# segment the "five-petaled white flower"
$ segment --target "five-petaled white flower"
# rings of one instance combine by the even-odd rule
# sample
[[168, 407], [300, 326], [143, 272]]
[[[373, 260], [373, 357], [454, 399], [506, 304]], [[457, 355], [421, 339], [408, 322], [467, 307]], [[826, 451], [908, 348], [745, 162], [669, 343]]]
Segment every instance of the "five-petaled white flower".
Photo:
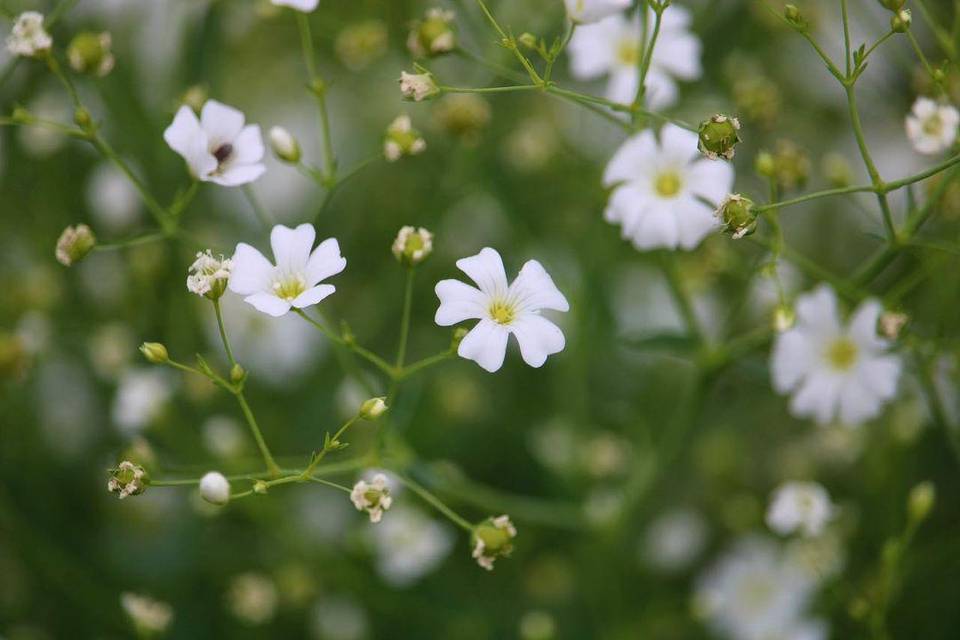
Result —
[[319, 0], [271, 0], [271, 3], [276, 6], [285, 6], [305, 13], [314, 11], [317, 7], [319, 3]]
[[614, 14], [622, 12], [632, 4], [632, 0], [564, 0], [569, 19], [578, 24], [584, 24], [593, 23]]
[[829, 423], [836, 418], [849, 425], [856, 425], [877, 416], [883, 404], [894, 396], [901, 371], [901, 362], [898, 357], [887, 353], [889, 344], [877, 334], [877, 322], [882, 309], [878, 301], [868, 300], [861, 304], [845, 327], [841, 324], [835, 292], [828, 285], [821, 285], [812, 292], [798, 297], [796, 304], [796, 323], [793, 328], [779, 335], [772, 351], [771, 368], [773, 387], [781, 394], [792, 394], [790, 409], [796, 417], [811, 417], [821, 424]]
[[509, 334], [516, 336], [524, 362], [534, 367], [541, 367], [549, 355], [560, 352], [565, 346], [564, 335], [556, 325], [539, 314], [542, 309], [549, 309], [566, 312], [569, 308], [568, 302], [539, 262], [532, 260], [526, 262], [512, 284], [508, 283], [500, 253], [490, 248], [484, 248], [479, 254], [458, 260], [456, 265], [476, 283], [477, 288], [453, 279], [440, 281], [435, 288], [440, 304], [435, 317], [436, 323], [441, 326], [450, 326], [469, 319], [480, 320], [461, 341], [457, 351], [460, 356], [474, 361], [490, 373], [496, 371], [503, 365]]
[[23, 13], [18, 17], [6, 42], [8, 51], [13, 55], [30, 57], [50, 49], [52, 45], [52, 39], [44, 28], [44, 15], [35, 11], [28, 11]]
[[246, 243], [239, 243], [232, 258], [233, 267], [228, 285], [230, 290], [244, 296], [244, 300], [262, 312], [275, 317], [283, 316], [292, 308], [300, 309], [316, 304], [334, 292], [335, 286], [319, 282], [344, 270], [347, 261], [341, 256], [338, 241], [334, 238], [325, 239], [311, 252], [315, 238], [315, 228], [309, 224], [302, 224], [293, 229], [278, 224], [271, 230], [271, 245], [276, 264], [271, 264], [261, 252]]
[[245, 125], [245, 115], [238, 110], [213, 100], [209, 100], [204, 104], [199, 120], [189, 106], [181, 106], [172, 123], [164, 132], [164, 139], [171, 148], [183, 157], [189, 167], [191, 174], [199, 180], [212, 182], [225, 186], [237, 186], [252, 182], [261, 176], [266, 168], [262, 161], [264, 154], [264, 147], [259, 125]]
[[621, 225], [623, 238], [631, 240], [637, 249], [670, 248], [694, 249], [718, 224], [713, 208], [703, 200], [716, 203], [722, 200], [734, 185], [734, 171], [729, 163], [712, 161], [701, 157], [698, 152], [698, 135], [668, 123], [661, 130], [659, 143], [651, 130], [644, 131], [629, 139], [620, 147], [607, 166], [604, 176], [604, 185], [615, 188], [611, 195], [604, 215], [608, 222]]
[[351, 500], [358, 511], [365, 511], [369, 514], [370, 522], [375, 524], [380, 522], [385, 511], [389, 510], [392, 504], [387, 477], [381, 473], [377, 473], [369, 483], [362, 479], [357, 482], [352, 489], [350, 494]]
[[945, 104], [939, 104], [933, 100], [921, 97], [917, 99], [912, 108], [911, 114], [906, 117], [906, 129], [908, 137], [915, 150], [919, 153], [929, 155], [935, 155], [947, 150], [953, 145], [956, 140], [960, 123], [960, 111], [951, 105]]
[[786, 535], [799, 531], [806, 537], [819, 536], [836, 511], [825, 488], [817, 482], [787, 482], [778, 487], [772, 497], [766, 516], [766, 522], [770, 529], [779, 534]]
[[[605, 97], [613, 101], [627, 104], [632, 103], [637, 93], [639, 78], [638, 59], [642, 51], [643, 43], [649, 41], [654, 23], [653, 14], [650, 10], [647, 17], [647, 38], [643, 38], [643, 28], [639, 15], [629, 18], [622, 15], [611, 15], [595, 23], [579, 27], [574, 33], [568, 47], [571, 58], [571, 71], [574, 77], [583, 80], [590, 80], [609, 75]], [[663, 14], [660, 31], [646, 78], [645, 100], [650, 109], [662, 109], [676, 103], [678, 91], [675, 78], [688, 81], [701, 77], [701, 42], [689, 30], [691, 15], [686, 9], [672, 4]]]

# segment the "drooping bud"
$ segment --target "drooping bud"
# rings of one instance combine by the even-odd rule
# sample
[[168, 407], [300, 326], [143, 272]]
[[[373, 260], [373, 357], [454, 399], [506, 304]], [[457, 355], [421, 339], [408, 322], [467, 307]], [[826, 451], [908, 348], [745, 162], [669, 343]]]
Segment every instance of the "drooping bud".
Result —
[[199, 489], [201, 497], [208, 502], [215, 505], [222, 506], [228, 503], [230, 499], [230, 483], [224, 475], [216, 471], [212, 471], [205, 474], [201, 479]]
[[428, 73], [411, 74], [403, 71], [399, 80], [401, 93], [405, 99], [418, 102], [435, 97], [440, 91], [433, 78], [432, 74]]
[[52, 47], [52, 38], [44, 28], [44, 15], [35, 11], [28, 11], [19, 15], [15, 22], [11, 32], [6, 41], [8, 51], [15, 56], [33, 57], [46, 53]]
[[95, 33], [91, 32], [81, 32], [73, 38], [67, 50], [67, 55], [71, 68], [78, 73], [90, 74], [102, 77], [108, 74], [113, 68], [115, 64], [115, 58], [111, 49], [112, 39], [110, 33], [106, 32]]
[[371, 523], [377, 523], [381, 521], [384, 512], [392, 506], [392, 499], [385, 474], [377, 473], [369, 484], [361, 479], [352, 488], [350, 496], [351, 500], [358, 511], [367, 511]]
[[890, 23], [892, 31], [896, 33], [904, 33], [909, 30], [912, 22], [912, 15], [910, 9], [901, 9], [892, 16]]
[[417, 228], [410, 226], [404, 226], [400, 230], [392, 246], [393, 255], [401, 263], [409, 266], [416, 265], [424, 261], [432, 252], [432, 246], [433, 234], [423, 227]]
[[139, 495], [143, 493], [149, 483], [149, 476], [143, 467], [127, 460], [120, 463], [115, 469], [111, 470], [111, 477], [107, 484], [108, 491], [118, 494], [118, 498], [123, 499], [132, 495]]
[[365, 401], [361, 406], [359, 410], [359, 415], [365, 419], [372, 420], [381, 416], [388, 408], [383, 397], [375, 397]]
[[927, 518], [935, 505], [936, 499], [936, 491], [935, 486], [932, 482], [926, 481], [915, 486], [911, 491], [908, 500], [908, 511], [910, 519], [914, 523], [919, 523]]
[[278, 159], [291, 164], [296, 164], [300, 161], [302, 154], [300, 145], [294, 136], [285, 128], [278, 126], [274, 126], [269, 131], [268, 135], [271, 148]]
[[754, 232], [757, 226], [757, 214], [754, 208], [754, 204], [750, 199], [738, 194], [730, 194], [720, 205], [715, 214], [723, 225], [723, 231], [730, 234], [735, 239], [739, 239]]
[[402, 156], [416, 155], [426, 150], [427, 145], [420, 132], [413, 128], [410, 117], [404, 113], [394, 119], [386, 130], [384, 141], [384, 157], [391, 162], [398, 161]]
[[517, 531], [507, 515], [489, 518], [476, 526], [473, 532], [471, 544], [473, 549], [472, 556], [481, 567], [489, 571], [493, 570], [495, 560], [500, 557], [508, 557], [511, 553], [513, 548], [512, 541], [517, 535]]
[[716, 160], [722, 157], [728, 160], [733, 160], [735, 153], [735, 145], [741, 141], [738, 133], [741, 127], [739, 120], [734, 117], [729, 117], [718, 113], [702, 123], [699, 128], [699, 150], [708, 158]]
[[168, 351], [163, 344], [155, 342], [144, 342], [139, 348], [140, 351], [148, 361], [154, 364], [163, 364], [169, 361], [169, 356]]
[[453, 23], [455, 16], [453, 11], [437, 8], [428, 10], [423, 20], [415, 22], [408, 37], [407, 44], [409, 50], [415, 57], [438, 56], [452, 51], [456, 46], [456, 36]]
[[57, 241], [55, 254], [58, 262], [69, 267], [83, 258], [96, 246], [96, 238], [90, 228], [84, 224], [66, 227]]

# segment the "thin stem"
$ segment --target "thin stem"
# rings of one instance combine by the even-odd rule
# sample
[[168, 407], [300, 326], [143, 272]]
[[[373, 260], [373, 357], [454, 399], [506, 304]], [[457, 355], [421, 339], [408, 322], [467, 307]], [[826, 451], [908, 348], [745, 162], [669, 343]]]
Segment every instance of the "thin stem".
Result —
[[857, 104], [855, 90], [853, 82], [848, 82], [844, 84], [852, 126], [861, 156], [877, 192], [877, 198], [881, 211], [884, 225], [887, 231], [888, 239], [891, 243], [896, 242], [897, 235], [886, 195], [883, 191], [883, 181], [868, 149], [864, 134]]
[[[302, 478], [306, 479], [311, 476], [314, 470], [332, 448], [328, 447], [326, 441], [324, 446], [319, 453], [315, 455], [311, 462], [301, 474]], [[362, 418], [359, 414], [352, 417], [342, 425], [329, 442], [336, 444], [345, 432], [354, 424]]]
[[852, 71], [852, 63], [851, 40], [848, 13], [847, 0], [841, 0], [841, 9], [844, 38], [846, 77], [850, 78]]
[[[646, 85], [646, 79], [651, 65], [655, 47], [660, 33], [664, 8], [659, 8], [654, 10], [654, 25], [652, 34], [645, 50], [642, 54], [639, 60], [638, 79], [638, 88], [634, 99], [633, 104], [638, 106], [643, 103], [645, 95]], [[646, 2], [641, 2], [638, 11], [646, 11]], [[634, 120], [637, 121], [637, 112], [634, 112]]]
[[934, 80], [936, 77], [935, 71], [920, 47], [920, 46], [911, 30], [907, 29], [906, 34], [914, 51], [928, 75]]
[[268, 447], [253, 413], [242, 390], [237, 390], [235, 395], [260, 451], [270, 475], [275, 477], [281, 475], [280, 468], [276, 463]]
[[423, 370], [451, 359], [457, 354], [452, 350], [447, 350], [438, 354], [420, 360], [405, 367], [397, 373], [397, 380], [402, 381], [411, 377], [415, 374]]
[[329, 117], [326, 101], [326, 84], [318, 72], [315, 59], [315, 53], [308, 15], [302, 12], [295, 11], [300, 37], [303, 56], [310, 82], [310, 91], [315, 95], [320, 119], [321, 139], [324, 160], [323, 171], [325, 179], [330, 187], [336, 180], [336, 161], [331, 140]]
[[668, 285], [671, 294], [690, 335], [695, 336], [698, 342], [703, 345], [705, 341], [705, 337], [694, 310], [691, 299], [683, 285], [674, 255], [664, 253], [659, 256], [659, 263]]
[[302, 310], [298, 309], [294, 309], [295, 314], [296, 313], [324, 334], [329, 339], [336, 344], [345, 347], [365, 359], [383, 372], [392, 379], [396, 378], [397, 373], [394, 367], [387, 363], [384, 359], [361, 346], [345, 340], [341, 337], [335, 334], [322, 323], [309, 316]]
[[405, 361], [409, 330], [412, 305], [413, 288], [415, 277], [415, 266], [410, 266], [407, 270], [405, 285], [403, 307], [397, 356], [395, 364], [395, 371], [402, 371]]
[[507, 85], [509, 86], [487, 87], [478, 88], [468, 87], [461, 87], [439, 86], [440, 90], [445, 93], [457, 93], [486, 94], [507, 93], [523, 91], [540, 90], [544, 87], [537, 85]]
[[396, 477], [408, 488], [436, 509], [442, 514], [456, 524], [471, 534], [474, 530], [474, 526], [465, 519], [459, 515], [437, 497], [407, 475], [400, 473], [396, 473]]
[[514, 39], [503, 30], [483, 0], [476, 0], [487, 19], [498, 33], [501, 39], [501, 44], [513, 52], [515, 56], [527, 72], [531, 80], [535, 84], [540, 85], [544, 84], [544, 82], [526, 56], [519, 50]]
[[161, 232], [159, 233], [152, 233], [134, 237], [109, 243], [99, 243], [94, 246], [93, 251], [109, 251], [116, 250], [143, 245], [167, 239], [169, 235], [165, 233]]
[[253, 190], [250, 184], [244, 184], [241, 189], [244, 195], [258, 219], [265, 229], [271, 229], [274, 223], [273, 216], [262, 207]]
[[224, 348], [229, 360], [231, 367], [236, 366], [237, 362], [232, 351], [225, 329], [222, 312], [222, 309], [218, 298], [212, 301], [214, 307], [219, 331]]

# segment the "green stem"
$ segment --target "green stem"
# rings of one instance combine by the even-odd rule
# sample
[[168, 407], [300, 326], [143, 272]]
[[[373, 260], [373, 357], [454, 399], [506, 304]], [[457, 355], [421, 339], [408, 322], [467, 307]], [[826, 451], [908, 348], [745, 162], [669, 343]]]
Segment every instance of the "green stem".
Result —
[[222, 309], [218, 299], [214, 299], [212, 303], [214, 307], [219, 331], [224, 348], [229, 360], [231, 367], [236, 366], [237, 362], [232, 351], [225, 329], [222, 312]]
[[328, 328], [324, 324], [319, 322], [308, 315], [302, 309], [293, 309], [297, 314], [320, 331], [330, 340], [336, 344], [344, 347], [362, 357], [375, 366], [392, 379], [396, 378], [397, 373], [394, 367], [387, 363], [383, 358], [356, 344], [345, 340], [341, 337], [335, 334]]
[[[331, 449], [327, 447], [325, 442], [325, 445], [317, 455], [313, 459], [301, 475], [303, 479], [309, 478], [313, 473], [315, 469]], [[362, 418], [359, 414], [352, 417], [342, 425], [332, 438], [331, 442], [336, 443], [351, 426]]]
[[396, 477], [408, 488], [454, 523], [470, 533], [474, 532], [474, 526], [465, 519], [459, 515], [433, 494], [424, 487], [403, 473], [395, 472]]
[[692, 302], [683, 284], [677, 265], [676, 256], [664, 252], [659, 257], [659, 264], [667, 282], [672, 297], [685, 323], [688, 333], [696, 338], [701, 347], [705, 342], [705, 337], [694, 310]]
[[321, 138], [324, 162], [323, 167], [324, 177], [330, 187], [336, 180], [336, 161], [330, 131], [329, 115], [326, 100], [326, 86], [317, 69], [313, 41], [308, 15], [302, 12], [296, 11], [296, 16], [304, 61], [310, 81], [310, 89], [316, 98], [320, 120]]
[[448, 350], [423, 359], [409, 365], [400, 370], [397, 375], [397, 380], [402, 381], [411, 377], [415, 374], [425, 369], [453, 358], [457, 354], [452, 350]]
[[253, 413], [248, 403], [242, 390], [236, 390], [235, 395], [260, 451], [266, 465], [269, 474], [274, 477], [281, 475], [280, 468], [276, 463], [268, 447]]
[[[654, 12], [654, 25], [652, 34], [645, 50], [639, 60], [638, 79], [638, 85], [636, 94], [633, 103], [634, 106], [639, 107], [644, 101], [646, 86], [646, 80], [651, 64], [656, 44], [660, 33], [663, 13], [666, 8], [658, 8]], [[646, 2], [641, 2], [638, 11], [646, 11]], [[638, 120], [638, 112], [634, 111], [634, 118], [635, 124]]]
[[244, 195], [262, 226], [266, 229], [271, 229], [275, 222], [272, 216], [260, 204], [253, 189], [250, 184], [244, 184], [241, 189]]
[[403, 370], [406, 354], [412, 306], [413, 289], [415, 277], [415, 266], [409, 266], [407, 270], [405, 285], [402, 316], [397, 356], [395, 364], [395, 371], [399, 372]]
[[886, 229], [889, 242], [896, 243], [897, 235], [886, 195], [883, 181], [868, 149], [864, 134], [857, 104], [854, 83], [851, 81], [843, 83], [847, 97], [849, 112], [854, 133], [861, 156], [877, 192], [877, 198], [881, 211], [884, 225]]

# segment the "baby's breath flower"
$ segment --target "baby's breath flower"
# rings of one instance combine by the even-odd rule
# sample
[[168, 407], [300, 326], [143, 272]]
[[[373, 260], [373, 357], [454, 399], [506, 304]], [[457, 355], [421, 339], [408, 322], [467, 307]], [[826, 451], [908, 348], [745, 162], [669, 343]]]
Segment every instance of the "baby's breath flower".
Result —
[[410, 117], [404, 113], [395, 118], [387, 128], [384, 141], [384, 157], [392, 163], [407, 155], [416, 155], [426, 150], [427, 145], [420, 132], [413, 128]]
[[815, 537], [821, 534], [826, 525], [834, 515], [835, 509], [826, 490], [820, 484], [813, 482], [788, 482], [777, 488], [771, 500], [766, 516], [767, 525], [778, 534], [787, 535], [799, 531], [808, 537]]
[[741, 140], [738, 133], [741, 127], [739, 120], [734, 117], [730, 117], [720, 114], [716, 114], [699, 126], [699, 138], [698, 149], [708, 158], [716, 160], [722, 157], [728, 160], [733, 160], [735, 153], [735, 147]]
[[281, 160], [294, 165], [300, 161], [302, 153], [301, 148], [296, 138], [285, 128], [278, 126], [274, 126], [269, 131], [268, 135], [271, 148], [274, 154]]
[[362, 404], [359, 410], [359, 415], [364, 418], [370, 420], [378, 418], [386, 412], [388, 408], [383, 397], [375, 397], [367, 400]]
[[127, 592], [120, 594], [121, 606], [133, 623], [141, 637], [153, 637], [164, 633], [172, 621], [174, 612], [170, 605], [143, 595]]
[[631, 0], [565, 0], [565, 5], [569, 19], [573, 22], [581, 25], [597, 22], [609, 16], [623, 12], [632, 4]]
[[107, 486], [109, 492], [117, 493], [119, 498], [123, 499], [132, 495], [139, 495], [143, 493], [149, 483], [149, 476], [143, 467], [128, 460], [123, 460], [116, 468], [111, 471], [111, 476]]
[[754, 204], [750, 199], [738, 194], [729, 194], [714, 213], [723, 225], [723, 230], [728, 233], [735, 239], [739, 239], [751, 234], [757, 229], [757, 214], [754, 210]]
[[948, 104], [940, 104], [928, 98], [921, 97], [917, 99], [913, 105], [911, 112], [906, 119], [906, 129], [907, 135], [915, 150], [919, 153], [927, 155], [935, 155], [947, 150], [952, 147], [957, 137], [958, 125], [960, 125], [960, 111]]
[[351, 500], [358, 511], [367, 511], [371, 523], [377, 523], [381, 521], [384, 512], [391, 508], [392, 502], [386, 476], [382, 474], [376, 474], [369, 483], [361, 479], [354, 486], [351, 492]]
[[221, 254], [218, 258], [214, 257], [210, 249], [196, 253], [196, 259], [189, 269], [190, 274], [187, 279], [187, 287], [190, 292], [216, 300], [222, 296], [226, 288], [233, 266], [232, 260], [225, 257]]
[[199, 491], [202, 498], [212, 504], [220, 506], [227, 504], [230, 499], [230, 484], [226, 477], [219, 472], [212, 471], [205, 474], [201, 479], [199, 486]]
[[251, 572], [238, 575], [231, 582], [228, 592], [228, 604], [233, 614], [243, 622], [250, 625], [259, 625], [268, 622], [276, 613], [278, 601], [278, 594], [276, 585], [270, 577], [264, 574]]
[[411, 226], [404, 226], [400, 230], [392, 246], [392, 252], [396, 259], [403, 264], [416, 265], [422, 262], [433, 252], [433, 234], [423, 227], [415, 228]]
[[11, 54], [18, 56], [32, 57], [49, 50], [52, 45], [52, 38], [45, 30], [43, 25], [44, 17], [40, 12], [28, 11], [19, 15], [6, 42], [8, 50]]
[[69, 267], [83, 258], [91, 251], [96, 244], [96, 238], [89, 226], [82, 224], [66, 227], [58, 239], [55, 253], [57, 261], [63, 265]]
[[472, 538], [472, 556], [481, 567], [489, 571], [493, 570], [495, 560], [500, 557], [508, 557], [513, 551], [512, 539], [518, 534], [508, 515], [501, 516], [489, 518], [475, 527]]
[[455, 15], [453, 11], [437, 8], [433, 8], [428, 10], [423, 20], [415, 22], [408, 37], [407, 46], [411, 53], [416, 57], [436, 56], [452, 51], [456, 46], [456, 37], [453, 25]]
[[283, 6], [291, 8], [301, 12], [308, 13], [314, 11], [317, 7], [319, 3], [319, 0], [271, 0], [271, 3], [276, 6]]
[[431, 98], [439, 94], [440, 90], [430, 73], [411, 74], [403, 71], [399, 80], [400, 88], [404, 98], [418, 102]]
[[81, 32], [74, 37], [66, 51], [71, 68], [77, 72], [91, 74], [102, 77], [106, 75], [114, 68], [115, 58], [111, 50], [112, 39], [110, 33], [106, 32], [95, 33], [91, 32]]
[[154, 342], [145, 342], [138, 348], [148, 361], [155, 364], [162, 364], [169, 361], [169, 356], [168, 351], [163, 344]]

